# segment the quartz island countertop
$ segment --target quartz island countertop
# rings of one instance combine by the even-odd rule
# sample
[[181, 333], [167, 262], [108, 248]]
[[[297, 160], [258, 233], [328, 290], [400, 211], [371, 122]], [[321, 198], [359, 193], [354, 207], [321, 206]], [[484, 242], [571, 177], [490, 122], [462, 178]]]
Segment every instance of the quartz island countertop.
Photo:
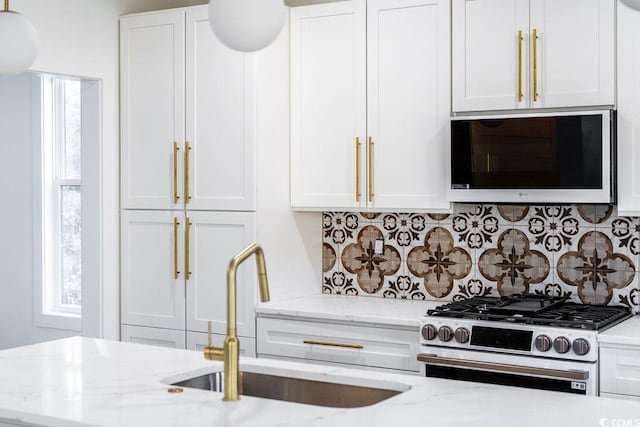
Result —
[[95, 339], [75, 337], [0, 352], [0, 425], [30, 425], [65, 426], [93, 425], [108, 426], [345, 426], [463, 426], [486, 427], [505, 426], [536, 427], [540, 426], [585, 427], [609, 426], [610, 420], [640, 420], [637, 402], [565, 394], [386, 373], [260, 359], [240, 358], [241, 369], [263, 372], [277, 372], [305, 378], [326, 380], [338, 376], [342, 382], [400, 384], [407, 391], [375, 405], [353, 409], [326, 408], [243, 396], [239, 402], [223, 402], [220, 393], [185, 388], [183, 393], [168, 393], [169, 384], [190, 377], [222, 370], [222, 363], [205, 360], [200, 352], [170, 349]]

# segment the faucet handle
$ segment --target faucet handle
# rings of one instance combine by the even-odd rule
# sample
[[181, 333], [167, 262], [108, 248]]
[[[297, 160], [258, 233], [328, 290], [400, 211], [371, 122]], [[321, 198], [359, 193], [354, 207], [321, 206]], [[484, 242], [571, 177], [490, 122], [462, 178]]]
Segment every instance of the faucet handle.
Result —
[[207, 346], [204, 349], [204, 355], [205, 359], [210, 360], [216, 360], [220, 361], [224, 360], [224, 351], [223, 347]]

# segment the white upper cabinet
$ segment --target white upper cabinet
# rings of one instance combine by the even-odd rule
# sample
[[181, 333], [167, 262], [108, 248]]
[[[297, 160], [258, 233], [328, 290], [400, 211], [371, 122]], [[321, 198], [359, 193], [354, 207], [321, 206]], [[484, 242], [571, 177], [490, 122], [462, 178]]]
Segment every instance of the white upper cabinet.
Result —
[[615, 101], [615, 61], [614, 57], [615, 37], [615, 0], [453, 0], [452, 18], [453, 26], [453, 112], [613, 105]]
[[368, 181], [369, 207], [381, 209], [448, 209], [449, 205], [445, 200], [445, 158], [446, 128], [450, 111], [450, 87], [449, 2], [440, 0], [368, 0], [367, 7], [367, 126], [370, 153]]
[[291, 14], [291, 201], [293, 208], [308, 209], [438, 210], [450, 208], [444, 196], [446, 127], [450, 109], [449, 83], [450, 79], [449, 0], [353, 0], [293, 8]]
[[190, 145], [190, 151], [185, 159], [187, 170], [188, 182], [185, 189], [189, 198], [186, 208], [196, 210], [223, 210], [246, 211], [255, 210], [254, 110], [255, 93], [253, 56], [231, 50], [220, 42], [211, 31], [206, 7], [187, 9], [186, 24], [186, 140]]
[[184, 65], [185, 45], [184, 26], [184, 11], [172, 11], [122, 18], [120, 27], [121, 103], [121, 187], [122, 206], [126, 208], [149, 208], [168, 209], [179, 208], [182, 204], [183, 186], [182, 175], [176, 172], [182, 168], [183, 156], [179, 155], [184, 148], [184, 92], [185, 88]]
[[353, 0], [317, 5], [291, 8], [291, 203], [293, 207], [344, 208], [357, 208], [366, 205], [364, 191], [365, 178], [359, 174], [365, 161], [364, 155], [366, 134], [366, 17], [364, 0]]
[[618, 8], [617, 31], [618, 56], [617, 77], [618, 86], [617, 115], [618, 133], [617, 137], [618, 163], [618, 215], [640, 216], [640, 76], [640, 13], [619, 2]]
[[[453, 0], [452, 18], [453, 68], [453, 111], [493, 110], [526, 108], [529, 102], [524, 93], [528, 87], [528, 60], [526, 42], [528, 38], [528, 18], [529, 0]], [[522, 39], [518, 40], [520, 34]]]
[[247, 211], [255, 210], [254, 103], [254, 68], [252, 55], [236, 52], [223, 45], [212, 33], [207, 20], [207, 6], [124, 17], [121, 21], [121, 41], [122, 207], [126, 209], [177, 209]]

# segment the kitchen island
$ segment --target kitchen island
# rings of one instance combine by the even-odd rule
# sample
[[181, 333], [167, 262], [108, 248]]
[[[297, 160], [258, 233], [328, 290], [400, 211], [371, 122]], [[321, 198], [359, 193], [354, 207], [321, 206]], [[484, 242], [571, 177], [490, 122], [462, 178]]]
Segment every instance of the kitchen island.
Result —
[[610, 424], [614, 419], [640, 423], [640, 413], [637, 402], [565, 394], [386, 373], [259, 359], [241, 358], [240, 369], [257, 372], [284, 374], [303, 378], [373, 386], [377, 385], [395, 387], [406, 391], [372, 406], [350, 409], [320, 407], [244, 396], [238, 402], [223, 402], [221, 393], [186, 388], [180, 393], [169, 393], [170, 384], [192, 377], [222, 370], [222, 363], [205, 360], [200, 352], [164, 348], [86, 338], [75, 337], [0, 352], [0, 425], [30, 425], [65, 426], [93, 425], [108, 426], [355, 426], [425, 425], [441, 427], [446, 426], [559, 426], [593, 427], [624, 424]]

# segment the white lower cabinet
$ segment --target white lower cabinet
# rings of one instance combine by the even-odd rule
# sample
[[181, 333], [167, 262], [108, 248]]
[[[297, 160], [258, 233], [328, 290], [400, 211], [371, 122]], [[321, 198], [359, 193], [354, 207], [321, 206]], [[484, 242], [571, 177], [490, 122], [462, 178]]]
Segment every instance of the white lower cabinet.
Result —
[[172, 348], [176, 348], [185, 349], [185, 335], [184, 331], [158, 328], [143, 327], [126, 325], [121, 325], [121, 341], [142, 344]]
[[[193, 350], [202, 351], [208, 342], [208, 337], [206, 333], [191, 332], [187, 332], [186, 341], [186, 349]], [[255, 339], [246, 337], [239, 337], [240, 351], [240, 356], [251, 357], [255, 357], [256, 353], [256, 346]], [[224, 344], [225, 335], [219, 334], [212, 334], [212, 345], [220, 347]]]
[[[185, 335], [187, 331], [207, 332], [207, 321], [211, 320], [214, 334], [224, 334], [226, 330], [227, 266], [232, 257], [256, 239], [255, 213], [243, 212], [142, 211], [124, 210], [121, 219], [121, 308], [122, 340], [134, 340], [161, 345], [185, 347]], [[255, 335], [255, 318], [254, 313], [256, 290], [254, 262], [248, 262], [239, 267], [237, 278], [237, 315], [238, 335], [252, 340]]]
[[364, 367], [390, 369], [414, 372], [420, 371], [417, 358], [419, 343], [417, 328], [396, 328], [384, 325], [332, 323], [319, 321], [282, 318], [257, 317], [256, 349], [258, 357], [273, 358], [346, 365], [356, 365]]
[[640, 346], [623, 346], [621, 345], [611, 346], [600, 344], [600, 352], [599, 356], [600, 370], [600, 396], [631, 398], [640, 399]]

